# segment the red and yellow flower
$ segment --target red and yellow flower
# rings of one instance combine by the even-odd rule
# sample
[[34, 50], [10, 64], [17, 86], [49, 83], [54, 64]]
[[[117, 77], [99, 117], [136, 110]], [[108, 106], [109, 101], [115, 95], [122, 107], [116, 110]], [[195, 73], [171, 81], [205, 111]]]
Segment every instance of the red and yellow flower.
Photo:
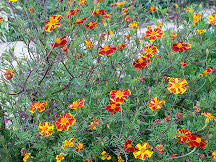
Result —
[[214, 120], [215, 120], [215, 116], [211, 116], [213, 115], [210, 113], [205, 112], [200, 114], [206, 116], [209, 121]]
[[197, 147], [204, 148], [206, 145], [207, 141], [206, 141], [199, 137], [195, 135], [192, 135], [190, 138], [190, 140], [188, 144], [189, 144], [189, 147]]
[[215, 150], [212, 154], [212, 158], [211, 156], [212, 159], [216, 159], [216, 152]]
[[183, 9], [187, 12], [192, 13], [193, 11], [193, 9], [189, 8], [185, 9]]
[[138, 23], [135, 21], [131, 23], [130, 22], [129, 27], [135, 29], [139, 29], [139, 23]]
[[207, 68], [203, 73], [200, 73], [200, 75], [206, 75], [210, 73], [211, 71], [212, 73], [212, 69], [211, 68]]
[[83, 5], [87, 4], [87, 1], [85, 0], [80, 0], [79, 4], [80, 6]]
[[103, 15], [103, 16], [102, 20], [105, 27], [107, 24], [107, 22], [105, 22], [110, 20], [110, 16], [112, 16], [112, 14], [110, 13], [107, 14]]
[[81, 11], [77, 8], [73, 9], [67, 12], [68, 19], [70, 16], [73, 16], [77, 14], [79, 13], [77, 12]]
[[174, 43], [172, 47], [173, 51], [178, 52], [178, 51], [183, 52], [189, 49], [188, 45], [187, 44], [183, 44], [183, 42], [177, 42], [179, 43]]
[[181, 93], [179, 94], [184, 94], [186, 91], [187, 90], [186, 87], [183, 87], [188, 84], [186, 80], [185, 79], [175, 78], [170, 78], [169, 80], [168, 89], [170, 92], [176, 94], [174, 95]]
[[11, 69], [5, 69], [5, 71], [4, 75], [7, 80], [11, 80], [15, 74], [13, 70]]
[[146, 149], [151, 147], [148, 145], [150, 144], [144, 143], [141, 145], [142, 144], [137, 144], [136, 147], [137, 150], [138, 148], [138, 151], [133, 152], [135, 158], [140, 158], [138, 159], [145, 160], [146, 158], [147, 157], [151, 157], [153, 153], [153, 151], [149, 150]]
[[86, 161], [82, 161], [85, 162], [94, 162], [91, 160], [84, 160]]
[[107, 159], [108, 160], [112, 159], [111, 158], [111, 156], [109, 155], [110, 154], [105, 151], [104, 151], [100, 154], [104, 156], [100, 159], [105, 160]]
[[98, 118], [94, 118], [93, 120], [95, 121], [90, 123], [92, 124], [89, 125], [89, 129], [94, 129], [95, 130], [96, 129], [96, 125], [100, 126], [100, 120], [99, 122]]
[[76, 152], [83, 151], [85, 149], [83, 148], [84, 144], [82, 143], [77, 143], [76, 147], [75, 145], [76, 151], [75, 149]]
[[124, 161], [121, 156], [118, 156], [118, 162], [124, 162]]
[[84, 40], [86, 44], [86, 49], [90, 49], [90, 50], [94, 48], [94, 45], [92, 41]]
[[121, 50], [126, 47], [126, 45], [121, 43], [118, 43], [117, 46], [118, 50]]
[[178, 129], [177, 131], [180, 135], [177, 136], [176, 139], [178, 142], [178, 143], [183, 144], [188, 143], [190, 140], [191, 136], [191, 132], [189, 130], [185, 130], [184, 128], [182, 129]]
[[0, 17], [0, 24], [2, 24], [4, 19], [4, 17]]
[[147, 10], [147, 12], [151, 11], [152, 13], [158, 10], [156, 9], [158, 8], [154, 8], [153, 6], [151, 7]]
[[93, 16], [100, 15], [104, 15], [105, 14], [105, 10], [103, 9], [97, 9], [93, 12]]
[[62, 131], [64, 128], [67, 132], [69, 128], [69, 127], [75, 123], [76, 119], [75, 118], [71, 118], [73, 117], [71, 113], [67, 113], [69, 114], [64, 114], [64, 115], [57, 119], [56, 123], [55, 123], [57, 131]]
[[196, 32], [200, 34], [204, 33], [205, 31], [206, 33], [206, 29], [197, 29]]
[[150, 104], [149, 102], [149, 108], [153, 111], [157, 109], [160, 109], [162, 106], [162, 104], [165, 104], [165, 100], [163, 100], [159, 101], [159, 97], [153, 97], [151, 100]]
[[121, 108], [120, 109], [120, 104], [119, 103], [111, 102], [110, 103], [110, 104], [106, 106], [106, 110], [109, 110], [107, 111], [111, 113], [118, 112], [119, 112]]
[[128, 89], [124, 89], [126, 90], [112, 90], [110, 93], [111, 98], [110, 98], [113, 102], [121, 104], [125, 101], [124, 100], [128, 101], [128, 100], [127, 96], [131, 94], [131, 91]]
[[45, 101], [41, 101], [34, 103], [29, 107], [32, 109], [28, 110], [33, 113], [37, 110], [40, 112], [44, 111], [45, 109], [45, 105], [47, 105], [47, 102]]
[[149, 41], [154, 41], [158, 38], [163, 38], [164, 34], [160, 28], [158, 28], [152, 29], [150, 26], [146, 32], [144, 37], [147, 38], [149, 38]]
[[73, 147], [74, 145], [73, 140], [74, 142], [75, 138], [71, 138], [70, 140], [64, 140], [66, 141], [62, 142], [64, 144], [60, 147], [62, 148]]
[[123, 8], [122, 11], [122, 15], [125, 17], [130, 8], [130, 7], [126, 8]]
[[148, 66], [146, 65], [150, 64], [151, 60], [147, 58], [142, 57], [138, 59], [133, 63], [133, 66], [137, 69], [143, 69], [141, 68]]
[[216, 25], [216, 14], [213, 14], [208, 16], [210, 20], [208, 20], [208, 23], [214, 23], [212, 24]]
[[66, 36], [61, 37], [63, 38], [57, 38], [55, 43], [52, 44], [52, 47], [55, 48], [61, 46], [65, 46], [67, 42], [67, 40], [65, 40]]
[[79, 107], [83, 107], [84, 105], [85, 99], [83, 98], [81, 99], [80, 99], [76, 101], [75, 101], [71, 104], [70, 104], [67, 106], [71, 109], [77, 109]]
[[76, 21], [72, 24], [75, 24], [80, 25], [84, 23], [85, 20], [86, 22], [86, 18], [82, 18], [84, 19], [76, 19]]
[[45, 31], [50, 32], [57, 27], [60, 27], [60, 24], [58, 22], [61, 20], [62, 16], [63, 15], [56, 15], [52, 16], [49, 18], [50, 19], [45, 22], [45, 26], [44, 27]]
[[61, 162], [61, 160], [63, 160], [66, 155], [66, 153], [65, 155], [62, 151], [60, 154], [56, 156], [56, 162]]
[[201, 13], [196, 14], [198, 13], [193, 13], [194, 25], [198, 22], [202, 15]]
[[94, 22], [91, 22], [87, 25], [84, 26], [87, 28], [92, 29], [96, 27], [97, 25], [98, 27], [98, 23], [96, 21], [92, 21]]
[[180, 62], [180, 63], [183, 68], [187, 66], [187, 62], [185, 61], [184, 61]]
[[135, 150], [135, 149], [132, 145], [132, 140], [128, 140], [124, 145], [124, 149], [127, 153], [132, 152], [136, 151]]
[[31, 153], [26, 153], [23, 159], [23, 162], [27, 162], [27, 159], [30, 157]]
[[50, 132], [54, 130], [54, 125], [49, 123], [50, 122], [44, 122], [44, 123], [39, 125], [38, 129], [40, 134], [42, 135], [46, 134], [44, 135], [47, 136], [47, 137], [53, 134]]
[[176, 34], [175, 29], [173, 32], [169, 37], [173, 39], [175, 39], [177, 36], [177, 32]]
[[157, 53], [158, 52], [157, 45], [149, 45], [145, 47], [144, 48], [144, 52], [141, 53], [142, 57], [145, 57], [149, 59], [150, 57], [154, 57], [154, 53]]
[[110, 7], [116, 6], [120, 8], [121, 7], [127, 2], [125, 1], [119, 1], [121, 2], [116, 2]]
[[100, 49], [98, 54], [102, 56], [104, 56], [106, 54], [108, 56], [113, 54], [116, 49], [115, 47], [112, 48], [111, 46], [105, 45], [104, 48]]

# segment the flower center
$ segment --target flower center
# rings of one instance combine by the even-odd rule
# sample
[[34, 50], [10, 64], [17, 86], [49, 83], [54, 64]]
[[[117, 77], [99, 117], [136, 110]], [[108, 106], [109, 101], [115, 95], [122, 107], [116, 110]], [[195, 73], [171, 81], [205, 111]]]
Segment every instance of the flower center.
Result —
[[104, 51], [106, 51], [110, 50], [110, 47], [107, 45], [104, 46]]
[[147, 150], [145, 148], [141, 148], [140, 152], [141, 151], [143, 153]]
[[133, 146], [130, 144], [128, 144], [127, 147], [130, 148]]
[[63, 118], [62, 117], [61, 122], [62, 125], [66, 125], [67, 122], [68, 124], [68, 119], [67, 118]]
[[113, 103], [111, 106], [111, 109], [115, 109], [116, 107], [115, 103], [114, 105]]
[[91, 22], [90, 21], [89, 26], [93, 26], [93, 23]]
[[179, 83], [175, 83], [174, 87], [177, 88], [179, 88], [181, 85]]
[[179, 48], [183, 47], [182, 46], [182, 43], [178, 43], [177, 46]]
[[44, 127], [43, 128], [44, 133], [45, 132], [48, 131], [48, 127], [46, 126]]
[[157, 36], [158, 34], [156, 30], [156, 33], [153, 29], [150, 35], [153, 36]]
[[58, 22], [52, 17], [49, 18], [49, 23], [52, 24], [56, 24]]
[[59, 38], [57, 38], [56, 41], [57, 44], [61, 44], [62, 40]]
[[115, 95], [115, 96], [120, 98], [125, 95], [124, 94], [124, 93], [120, 91], [117, 91]]
[[201, 141], [201, 138], [196, 138], [195, 142], [196, 141], [198, 143], [202, 142]]

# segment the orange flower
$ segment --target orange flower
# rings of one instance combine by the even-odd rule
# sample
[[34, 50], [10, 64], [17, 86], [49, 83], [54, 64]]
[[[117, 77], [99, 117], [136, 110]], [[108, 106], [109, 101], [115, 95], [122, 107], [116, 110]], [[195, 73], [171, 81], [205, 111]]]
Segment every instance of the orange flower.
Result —
[[76, 19], [76, 21], [72, 24], [78, 24], [79, 25], [83, 24], [84, 21], [86, 21], [86, 18], [82, 18], [84, 19]]
[[130, 34], [128, 34], [126, 35], [125, 36], [129, 41], [130, 37]]
[[27, 159], [30, 157], [31, 153], [26, 153], [23, 159], [23, 162], [27, 162]]
[[84, 150], [83, 147], [84, 146], [83, 143], [77, 143], [76, 147], [75, 145], [76, 150], [74, 151], [78, 152]]
[[64, 159], [65, 158], [63, 157], [67, 155], [61, 152], [60, 154], [56, 156], [56, 162], [62, 162], [60, 161]]
[[173, 32], [169, 37], [173, 39], [175, 39], [177, 36], [177, 32], [176, 34], [175, 29]]
[[56, 15], [52, 16], [49, 18], [50, 19], [45, 22], [45, 26], [44, 27], [45, 31], [50, 32], [57, 27], [60, 27], [60, 24], [58, 22], [61, 20], [62, 16], [63, 15]]
[[196, 32], [200, 34], [204, 33], [205, 31], [206, 33], [206, 29], [197, 29]]
[[111, 102], [110, 103], [110, 104], [106, 106], [106, 110], [109, 110], [107, 111], [111, 113], [118, 112], [119, 112], [121, 108], [120, 109], [120, 104], [119, 103]]
[[115, 2], [111, 7], [115, 6], [120, 7], [121, 7], [127, 2], [125, 1], [121, 1], [119, 2]]
[[151, 157], [153, 153], [153, 151], [149, 150], [146, 149], [151, 147], [148, 145], [150, 144], [148, 144], [144, 142], [142, 145], [140, 143], [136, 145], [136, 149], [138, 149], [138, 151], [133, 152], [135, 158], [140, 158], [138, 159], [145, 160], [146, 158], [147, 157]]
[[158, 10], [156, 9], [158, 8], [150, 7], [147, 11], [147, 12], [151, 11], [152, 13]]
[[187, 62], [185, 61], [183, 61], [180, 63], [183, 68], [187, 66]]
[[[127, 23], [129, 23], [132, 19], [128, 14], [123, 20]], [[137, 22], [134, 22], [128, 25], [131, 25], [129, 27], [134, 28], [138, 28], [140, 27], [136, 27], [139, 25], [135, 23]]]
[[187, 90], [186, 87], [183, 87], [188, 84], [186, 80], [185, 79], [175, 78], [170, 78], [169, 80], [168, 89], [170, 92], [176, 94], [174, 95], [181, 93], [179, 94], [184, 94], [186, 91]]
[[193, 9], [189, 8], [183, 10], [185, 10], [185, 11], [190, 13], [193, 12]]
[[156, 146], [156, 150], [162, 154], [164, 150], [164, 146], [160, 144], [161, 145], [158, 145]]
[[64, 114], [64, 115], [57, 119], [56, 123], [55, 123], [57, 131], [62, 131], [64, 128], [67, 132], [68, 130], [71, 124], [72, 126], [75, 122], [76, 121], [75, 118], [71, 118], [73, 117], [71, 113], [67, 113], [69, 114]]
[[202, 15], [201, 13], [196, 14], [198, 13], [193, 13], [194, 25], [198, 22]]
[[109, 155], [110, 154], [105, 151], [104, 151], [100, 154], [104, 156], [100, 159], [105, 160], [107, 159], [108, 160], [112, 159], [111, 158], [111, 156]]
[[209, 121], [216, 119], [214, 118], [216, 117], [211, 115], [213, 114], [205, 112], [200, 114], [206, 116]]
[[47, 105], [47, 102], [45, 101], [42, 101], [34, 103], [29, 107], [32, 109], [28, 110], [33, 113], [37, 110], [40, 112], [44, 111], [45, 109], [45, 105]]
[[215, 150], [212, 154], [212, 159], [216, 159], [216, 152]]
[[135, 29], [139, 29], [139, 24], [138, 23], [134, 21], [134, 22], [129, 24], [129, 27]]
[[189, 147], [195, 147], [193, 146], [198, 147], [202, 148], [201, 149], [205, 147], [206, 145], [206, 141], [205, 141], [201, 138], [197, 136], [193, 135], [190, 137], [190, 140], [188, 144], [189, 144]]
[[29, 13], [31, 14], [35, 12], [36, 11], [32, 8], [29, 8]]
[[81, 11], [77, 8], [73, 9], [67, 12], [68, 19], [70, 16], [73, 16], [77, 14], [79, 13], [77, 12]]
[[6, 70], [4, 74], [4, 75], [7, 80], [11, 80], [15, 74], [13, 70], [12, 69], [8, 70], [10, 69], [4, 69]]
[[149, 45], [145, 47], [144, 48], [144, 52], [141, 53], [142, 57], [151, 58], [149, 57], [154, 57], [154, 53], [157, 53], [158, 52], [157, 45]]
[[190, 141], [191, 133], [189, 130], [185, 130], [183, 127], [183, 129], [179, 129], [176, 131], [182, 135], [178, 135], [176, 138], [176, 140], [179, 142], [177, 143], [183, 144], [188, 143]]
[[118, 42], [117, 46], [119, 50], [123, 50], [121, 49], [126, 47], [126, 45], [125, 44], [119, 43]]
[[80, 99], [76, 101], [75, 101], [71, 104], [70, 104], [67, 106], [71, 109], [77, 109], [79, 107], [83, 107], [84, 105], [85, 100], [83, 97], [80, 101]]
[[151, 100], [150, 104], [149, 102], [149, 108], [153, 111], [157, 109], [160, 109], [162, 106], [162, 104], [165, 104], [165, 100], [163, 100], [159, 101], [159, 97], [153, 97]]
[[162, 22], [158, 22], [156, 26], [158, 28], [160, 28], [162, 26]]
[[213, 14], [208, 16], [210, 20], [208, 20], [208, 23], [214, 23], [212, 24], [216, 25], [216, 14]]
[[150, 64], [151, 60], [147, 58], [142, 57], [140, 58], [133, 63], [133, 66], [137, 69], [143, 69], [141, 68], [148, 66], [146, 65]]
[[100, 15], [104, 15], [105, 14], [105, 10], [103, 9], [99, 10], [101, 9], [96, 9], [94, 13], [93, 11], [93, 16]]
[[212, 72], [212, 69], [211, 68], [207, 68], [203, 73], [200, 73], [200, 75], [205, 75], [205, 76], [211, 72]]
[[83, 5], [87, 4], [87, 1], [85, 0], [80, 0], [79, 5]]
[[61, 37], [63, 38], [57, 38], [55, 43], [52, 44], [52, 47], [55, 48], [61, 46], [65, 46], [67, 42], [67, 40], [65, 40], [66, 36]]
[[87, 28], [92, 29], [97, 26], [98, 26], [98, 23], [96, 21], [92, 21], [94, 22], [91, 22], [87, 25], [84, 26]]
[[40, 134], [43, 135], [45, 134], [45, 136], [49, 136], [53, 134], [50, 132], [54, 130], [54, 128], [53, 124], [51, 124], [48, 122], [44, 122], [44, 123], [39, 125], [38, 129]]
[[132, 145], [132, 140], [127, 140], [127, 141], [124, 145], [124, 149], [127, 153], [132, 152], [136, 151], [135, 150], [135, 149]]
[[111, 15], [113, 14], [109, 13], [105, 15], [104, 15], [102, 19], [102, 20], [104, 24], [105, 27], [107, 25], [106, 21], [108, 20], [109, 22], [110, 16], [113, 16]]
[[156, 29], [149, 28], [148, 29], [145, 34], [145, 38], [149, 38], [149, 41], [154, 41], [158, 38], [163, 38], [164, 34], [160, 28], [154, 28]]
[[123, 8], [122, 11], [122, 15], [125, 17], [127, 13], [130, 8], [130, 7], [126, 8]]
[[105, 45], [104, 48], [100, 49], [98, 54], [102, 56], [104, 56], [106, 54], [108, 56], [113, 54], [116, 49], [115, 46], [113, 49], [111, 46]]
[[66, 140], [63, 142], [61, 143], [63, 143], [62, 148], [73, 147], [74, 145], [73, 140], [74, 142], [75, 138], [71, 138], [70, 140]]
[[94, 122], [91, 122], [90, 126], [89, 124], [89, 129], [91, 129], [95, 130], [96, 128], [96, 124]]
[[127, 96], [131, 94], [131, 91], [128, 89], [124, 89], [126, 90], [112, 90], [110, 93], [111, 98], [110, 98], [113, 102], [121, 104], [125, 101], [124, 100], [128, 101], [128, 100]]
[[94, 45], [92, 41], [84, 40], [86, 44], [86, 49], [90, 49], [90, 51], [93, 47], [94, 49]]

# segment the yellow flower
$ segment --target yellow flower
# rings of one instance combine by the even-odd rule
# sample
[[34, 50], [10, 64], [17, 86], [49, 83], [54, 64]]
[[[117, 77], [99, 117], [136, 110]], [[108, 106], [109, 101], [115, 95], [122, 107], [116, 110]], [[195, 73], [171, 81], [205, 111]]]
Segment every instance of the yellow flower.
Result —
[[83, 5], [87, 4], [87, 1], [85, 0], [80, 0], [79, 5]]
[[63, 148], [69, 147], [73, 147], [74, 145], [73, 140], [74, 142], [75, 138], [71, 138], [69, 141], [67, 140], [64, 141], [62, 147]]
[[77, 143], [76, 147], [75, 145], [76, 150], [74, 151], [78, 152], [84, 150], [83, 148], [84, 144], [82, 143]]
[[88, 129], [94, 129], [95, 131], [96, 127], [96, 124], [94, 122], [90, 122], [92, 123], [88, 126], [91, 127]]
[[118, 158], [118, 162], [124, 162], [124, 161], [120, 155]]
[[207, 117], [207, 119], [212, 120], [214, 119], [214, 115], [213, 117], [211, 113], [203, 112], [205, 113], [201, 113], [201, 115], [203, 115]]
[[145, 160], [146, 158], [147, 157], [151, 157], [153, 153], [153, 151], [149, 150], [147, 150], [147, 148], [151, 148], [147, 143], [143, 143], [141, 146], [141, 144], [137, 144], [136, 147], [137, 150], [138, 148], [138, 151], [133, 152], [135, 158], [140, 158], [138, 159]]
[[109, 33], [112, 39], [113, 37], [114, 39], [115, 35], [112, 31], [109, 31]]
[[104, 151], [100, 154], [104, 156], [100, 159], [105, 160], [107, 159], [108, 160], [112, 159], [111, 158], [111, 156], [109, 155], [110, 154], [105, 151]]
[[156, 26], [159, 28], [162, 26], [162, 22], [158, 22]]
[[134, 22], [129, 24], [129, 27], [134, 29], [136, 29], [134, 28], [139, 29], [139, 24], [138, 23], [134, 21]]
[[19, 0], [8, 0], [11, 1], [17, 2]]
[[196, 14], [198, 13], [193, 13], [194, 25], [198, 22], [202, 15], [201, 13]]
[[62, 162], [60, 161], [64, 159], [65, 158], [63, 157], [67, 155], [62, 152], [60, 154], [56, 156], [56, 162]]
[[23, 159], [23, 162], [27, 162], [27, 159], [30, 157], [31, 153], [26, 153]]
[[216, 149], [212, 154], [212, 159], [216, 159]]
[[90, 51], [93, 47], [94, 48], [93, 42], [92, 41], [84, 40], [86, 44], [86, 49], [90, 49]]
[[204, 33], [205, 31], [206, 33], [206, 29], [197, 29], [196, 32], [200, 34]]
[[208, 20], [208, 23], [214, 23], [212, 24], [216, 25], [216, 14], [213, 14], [208, 16], [210, 20]]
[[125, 1], [119, 1], [121, 2], [116, 2], [111, 6], [113, 7], [114, 6], [121, 7], [127, 2]]
[[170, 78], [169, 80], [168, 89], [170, 92], [176, 94], [174, 95], [181, 93], [179, 94], [184, 94], [186, 91], [187, 90], [186, 87], [183, 87], [188, 84], [186, 80], [185, 79], [175, 78]]

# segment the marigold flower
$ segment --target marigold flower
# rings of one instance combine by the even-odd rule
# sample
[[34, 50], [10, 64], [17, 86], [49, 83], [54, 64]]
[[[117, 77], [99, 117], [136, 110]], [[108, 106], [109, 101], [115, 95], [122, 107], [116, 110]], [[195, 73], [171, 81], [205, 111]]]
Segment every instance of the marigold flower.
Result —
[[111, 104], [106, 106], [106, 110], [109, 110], [107, 111], [111, 113], [118, 112], [119, 112], [121, 108], [120, 109], [120, 104], [119, 103], [111, 102], [109, 103]]
[[146, 158], [147, 157], [151, 157], [153, 153], [153, 151], [149, 150], [146, 149], [150, 147], [147, 143], [143, 143], [142, 146], [140, 143], [136, 145], [136, 149], [138, 149], [138, 151], [133, 152], [135, 158], [140, 158], [138, 159], [145, 160]]
[[162, 154], [164, 150], [164, 146], [160, 144], [161, 145], [157, 145], [156, 148], [157, 151]]
[[71, 138], [70, 140], [64, 140], [66, 141], [62, 142], [64, 144], [60, 147], [62, 148], [73, 147], [74, 145], [73, 140], [74, 142], [75, 138]]
[[109, 33], [112, 39], [113, 37], [114, 39], [115, 35], [112, 31], [109, 31]]
[[[129, 23], [132, 19], [128, 14], [123, 20], [127, 23]], [[135, 28], [139, 28], [138, 24], [135, 22], [132, 23], [128, 25], [132, 25], [130, 26], [128, 27]]]
[[56, 162], [61, 162], [61, 160], [63, 160], [66, 155], [66, 153], [65, 155], [62, 151], [60, 154], [56, 156]]
[[193, 135], [190, 137], [190, 140], [188, 144], [189, 144], [189, 147], [195, 147], [193, 146], [203, 148], [206, 146], [206, 141], [205, 141], [201, 138], [197, 136]]
[[169, 80], [168, 89], [170, 92], [176, 94], [174, 95], [181, 93], [179, 94], [184, 94], [186, 91], [187, 90], [186, 87], [183, 87], [188, 84], [186, 80], [185, 79], [175, 78], [170, 78]]
[[10, 1], [17, 2], [19, 0], [8, 0]]
[[0, 24], [2, 24], [4, 19], [4, 17], [0, 17]]
[[45, 101], [41, 101], [34, 103], [29, 107], [32, 109], [28, 110], [33, 113], [37, 110], [40, 112], [44, 111], [45, 109], [45, 105], [47, 105], [47, 102]]
[[200, 75], [205, 75], [205, 76], [211, 72], [212, 72], [212, 69], [211, 68], [207, 68], [203, 73], [200, 73]]
[[99, 10], [101, 9], [97, 9], [93, 12], [93, 16], [100, 15], [104, 15], [105, 14], [105, 10], [103, 9]]
[[132, 145], [132, 140], [127, 140], [127, 141], [124, 145], [124, 149], [127, 153], [132, 152], [136, 151], [135, 150], [135, 149]]
[[183, 68], [187, 66], [187, 62], [185, 61], [184, 61], [180, 62], [180, 63]]
[[79, 59], [83, 57], [84, 55], [85, 57], [85, 53], [80, 53], [82, 54], [78, 53], [74, 56], [76, 58], [74, 59]]
[[64, 128], [67, 132], [69, 128], [69, 127], [75, 123], [76, 119], [75, 118], [71, 118], [73, 117], [71, 113], [67, 113], [69, 114], [65, 114], [57, 119], [56, 123], [55, 123], [57, 131], [62, 131]]
[[198, 13], [193, 13], [194, 25], [198, 22], [202, 15], [201, 13], [196, 14]]
[[43, 135], [45, 134], [46, 138], [47, 137], [51, 135], [53, 134], [50, 132], [54, 130], [54, 128], [53, 124], [51, 124], [48, 122], [44, 122], [44, 123], [39, 125], [38, 129], [40, 134]]
[[107, 159], [108, 160], [112, 159], [111, 158], [111, 156], [109, 155], [110, 154], [105, 151], [104, 151], [100, 154], [104, 156], [100, 159], [105, 160]]
[[162, 26], [162, 22], [158, 22], [156, 26], [158, 28], [160, 28]]
[[149, 41], [154, 41], [158, 38], [163, 38], [164, 34], [160, 28], [154, 28], [156, 29], [148, 28], [148, 30], [146, 32], [144, 37], [147, 38], [149, 38]]
[[156, 9], [158, 8], [150, 7], [147, 11], [147, 12], [151, 11], [152, 13], [158, 10]]
[[65, 40], [66, 36], [61, 37], [63, 38], [57, 38], [55, 43], [52, 44], [52, 47], [55, 48], [61, 46], [65, 46], [67, 42], [67, 40]]
[[30, 157], [31, 153], [26, 153], [23, 159], [23, 162], [27, 162], [27, 159]]
[[119, 50], [121, 50], [126, 47], [126, 45], [121, 43], [118, 43], [117, 46]]
[[36, 11], [32, 8], [29, 8], [30, 15], [31, 14], [35, 12]]
[[197, 29], [196, 32], [200, 34], [204, 33], [205, 31], [206, 33], [206, 29]]
[[98, 26], [98, 23], [96, 21], [92, 21], [94, 22], [91, 22], [87, 25], [84, 26], [87, 28], [92, 29], [97, 26]]
[[104, 48], [100, 49], [98, 54], [102, 56], [104, 56], [106, 54], [108, 56], [113, 54], [116, 49], [115, 47], [112, 48], [111, 46], [105, 45]]
[[143, 69], [141, 68], [148, 66], [146, 65], [150, 64], [151, 60], [147, 58], [142, 57], [138, 59], [133, 63], [133, 66], [137, 69]]
[[128, 34], [126, 35], [125, 36], [129, 41], [130, 37], [130, 34]]
[[80, 25], [84, 23], [85, 20], [86, 22], [86, 18], [82, 18], [84, 19], [76, 19], [76, 21], [72, 24], [75, 24]]
[[213, 14], [208, 16], [210, 20], [208, 20], [208, 23], [214, 23], [212, 24], [216, 25], [216, 14]]
[[129, 27], [135, 29], [139, 29], [139, 25], [135, 20], [134, 22], [129, 24]]
[[149, 45], [145, 47], [144, 48], [144, 52], [141, 53], [142, 57], [145, 57], [149, 59], [150, 57], [154, 57], [154, 53], [157, 53], [158, 52], [157, 45]]
[[77, 8], [73, 9], [67, 12], [68, 19], [70, 16], [73, 16], [77, 14], [79, 13], [77, 12], [81, 11]]
[[128, 8], [124, 8], [122, 9], [122, 13], [123, 17], [125, 17], [127, 13], [130, 8], [129, 6]]
[[4, 75], [7, 80], [11, 80], [15, 74], [13, 70], [11, 69], [4, 69], [6, 70], [4, 74]]
[[86, 44], [86, 49], [90, 49], [90, 51], [93, 47], [94, 49], [94, 45], [92, 41], [84, 40]]
[[182, 135], [178, 135], [176, 138], [176, 140], [179, 142], [177, 143], [183, 144], [188, 143], [190, 141], [191, 133], [188, 128], [188, 130], [186, 130], [183, 128], [184, 129], [179, 129], [176, 131]]
[[162, 106], [162, 104], [165, 104], [165, 100], [163, 100], [159, 101], [159, 97], [153, 97], [152, 99], [151, 97], [151, 102], [149, 104], [149, 108], [153, 111], [157, 109], [160, 109]]
[[211, 121], [212, 120], [214, 120], [215, 116], [211, 116], [213, 115], [210, 113], [205, 112], [200, 114], [203, 115], [207, 117], [207, 119]]
[[96, 124], [94, 122], [91, 122], [90, 126], [89, 124], [89, 129], [91, 129], [95, 130], [96, 128]]
[[80, 99], [76, 101], [75, 101], [71, 104], [70, 104], [67, 106], [71, 109], [77, 109], [79, 107], [83, 107], [84, 105], [85, 99], [83, 98], [81, 99]]
[[121, 156], [118, 156], [118, 162], [124, 162], [124, 161]]
[[61, 20], [62, 16], [63, 15], [56, 15], [52, 16], [49, 18], [50, 19], [45, 22], [45, 26], [44, 27], [45, 31], [50, 32], [57, 27], [60, 27], [60, 24], [58, 22]]
[[108, 35], [106, 33], [102, 33], [100, 36], [100, 40], [105, 40], [105, 36]]
[[212, 154], [212, 159], [216, 159], [216, 152], [215, 150]]
[[183, 10], [185, 10], [185, 11], [190, 13], [193, 12], [193, 9], [189, 8]]
[[177, 42], [179, 43], [174, 43], [172, 47], [173, 51], [178, 52], [178, 51], [183, 52], [189, 48], [187, 47], [188, 45], [182, 43], [184, 42]]
[[86, 161], [82, 161], [85, 162], [92, 162], [92, 160], [84, 160]]
[[177, 36], [177, 32], [176, 34], [175, 29], [173, 32], [169, 37], [173, 39], [175, 39]]
[[107, 21], [106, 23], [107, 19], [109, 21], [110, 20], [110, 16], [113, 16], [111, 15], [113, 14], [109, 13], [105, 15], [104, 15], [102, 19], [104, 26], [107, 26]]
[[119, 1], [121, 2], [116, 2], [110, 7], [116, 6], [120, 8], [121, 7], [127, 2], [125, 1]]
[[83, 145], [84, 147], [83, 143], [77, 143], [76, 147], [75, 145], [76, 151], [75, 149], [76, 152], [83, 151], [84, 150]]
[[131, 94], [131, 91], [128, 89], [124, 89], [126, 90], [112, 90], [110, 93], [111, 98], [110, 99], [114, 102], [121, 104], [125, 101], [124, 100], [128, 101], [128, 100], [127, 96]]
[[83, 5], [87, 4], [87, 1], [85, 0], [80, 0], [79, 5]]

